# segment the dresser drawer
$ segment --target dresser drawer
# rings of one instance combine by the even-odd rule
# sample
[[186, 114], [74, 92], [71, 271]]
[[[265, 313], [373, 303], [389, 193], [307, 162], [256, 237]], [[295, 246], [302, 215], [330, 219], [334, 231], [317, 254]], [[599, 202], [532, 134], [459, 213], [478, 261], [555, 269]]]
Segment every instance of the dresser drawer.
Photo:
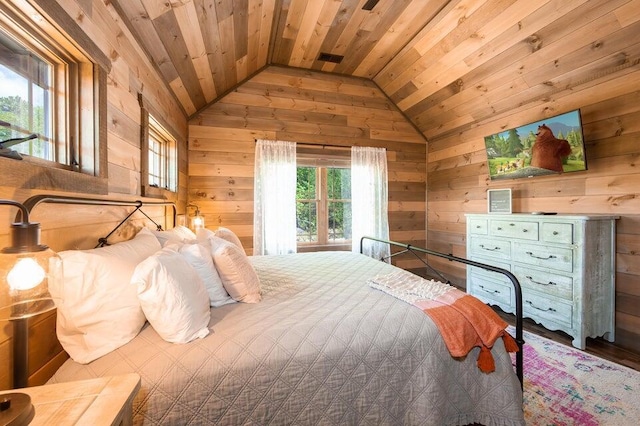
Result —
[[573, 278], [555, 273], [550, 273], [534, 269], [521, 266], [515, 266], [513, 271], [523, 288], [528, 288], [553, 296], [559, 297], [567, 300], [573, 302]]
[[513, 246], [513, 260], [517, 262], [538, 266], [571, 273], [573, 270], [573, 250], [569, 248], [529, 244], [524, 244], [515, 242]]
[[491, 220], [489, 227], [489, 235], [503, 237], [537, 241], [539, 238], [539, 224], [535, 222], [500, 220]]
[[469, 219], [469, 224], [468, 222], [469, 229], [469, 233], [473, 234], [482, 235], [487, 235], [488, 233], [487, 219]]
[[547, 242], [554, 243], [569, 244], [573, 244], [574, 240], [573, 233], [573, 225], [570, 223], [542, 223], [541, 236], [542, 241]]
[[[484, 276], [491, 280], [498, 281], [511, 285], [510, 279], [506, 276], [504, 274], [488, 270], [478, 267], [470, 266], [470, 271], [473, 271], [473, 273], [480, 276]], [[481, 263], [487, 264], [495, 267], [504, 269], [511, 272], [511, 266], [509, 263], [501, 262], [497, 260], [493, 259], [482, 258], [474, 257], [470, 257], [470, 260]]]
[[472, 236], [469, 243], [470, 245], [470, 255], [474, 257], [477, 256], [487, 256], [500, 259], [509, 260], [511, 257], [511, 244], [509, 241], [480, 237], [474, 237]]
[[551, 297], [546, 297], [536, 293], [524, 290], [523, 293], [523, 312], [526, 317], [546, 319], [572, 328], [572, 317], [573, 309], [572, 305], [560, 302], [559, 300]]
[[485, 276], [476, 274], [474, 269], [470, 275], [470, 294], [474, 295], [486, 303], [497, 304], [510, 309], [511, 305], [513, 291], [511, 286], [488, 278]]

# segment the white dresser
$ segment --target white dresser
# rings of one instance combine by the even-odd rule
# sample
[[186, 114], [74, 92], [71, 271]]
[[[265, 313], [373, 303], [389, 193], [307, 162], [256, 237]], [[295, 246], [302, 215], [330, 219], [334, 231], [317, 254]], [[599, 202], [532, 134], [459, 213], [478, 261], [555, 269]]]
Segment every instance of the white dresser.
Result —
[[[521, 285], [523, 297], [523, 315], [552, 330], [561, 330], [574, 337], [573, 346], [584, 350], [586, 337], [602, 336], [609, 341], [614, 342], [615, 288], [615, 234], [616, 216], [596, 215], [536, 215], [524, 214], [467, 214], [467, 257], [475, 261], [490, 264], [511, 271], [518, 279]], [[467, 292], [490, 304], [498, 306], [508, 312], [515, 313], [515, 297], [512, 284], [504, 275], [469, 266], [467, 272]]]

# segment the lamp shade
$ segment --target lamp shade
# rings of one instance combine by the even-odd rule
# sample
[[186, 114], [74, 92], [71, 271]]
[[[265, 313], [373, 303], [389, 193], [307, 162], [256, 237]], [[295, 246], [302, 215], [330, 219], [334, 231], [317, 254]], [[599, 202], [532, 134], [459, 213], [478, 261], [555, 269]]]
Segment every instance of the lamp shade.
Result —
[[52, 249], [47, 248], [41, 251], [20, 253], [10, 253], [4, 252], [0, 254], [0, 320], [14, 320], [29, 317], [52, 310], [55, 306], [49, 291], [49, 283], [53, 280], [61, 279], [62, 263], [60, 258]]
[[49, 289], [50, 281], [62, 279], [62, 263], [60, 257], [45, 245], [40, 244], [40, 224], [29, 222], [27, 210], [19, 203], [9, 200], [0, 200], [0, 204], [18, 207], [22, 213], [23, 221], [11, 224], [11, 246], [3, 248], [0, 252], [0, 320], [16, 320], [23, 319], [49, 311], [55, 307]]
[[193, 231], [197, 233], [197, 231], [204, 228], [205, 226], [205, 221], [204, 216], [202, 216], [199, 210], [198, 206], [197, 206], [193, 204], [189, 204], [188, 207], [194, 207], [195, 209], [194, 215], [189, 217], [190, 221], [190, 227]]

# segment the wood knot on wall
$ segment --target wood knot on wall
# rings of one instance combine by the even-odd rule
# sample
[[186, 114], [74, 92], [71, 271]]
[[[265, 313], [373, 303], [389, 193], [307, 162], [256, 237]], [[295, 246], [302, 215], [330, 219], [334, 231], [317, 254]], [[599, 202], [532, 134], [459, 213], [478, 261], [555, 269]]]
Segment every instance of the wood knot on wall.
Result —
[[529, 36], [526, 40], [530, 47], [532, 52], [536, 52], [542, 48], [542, 39], [536, 34], [531, 34], [533, 35]]

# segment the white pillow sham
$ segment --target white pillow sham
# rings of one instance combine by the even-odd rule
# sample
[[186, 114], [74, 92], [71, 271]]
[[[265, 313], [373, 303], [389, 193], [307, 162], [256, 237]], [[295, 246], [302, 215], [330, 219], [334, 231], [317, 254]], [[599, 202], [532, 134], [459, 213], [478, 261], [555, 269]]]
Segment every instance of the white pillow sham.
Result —
[[57, 312], [57, 331], [58, 339], [71, 358], [80, 363], [88, 363], [127, 343], [136, 336], [144, 324], [145, 318], [138, 300], [136, 291], [130, 284], [130, 279], [137, 264], [161, 248], [157, 239], [148, 229], [144, 228], [131, 240], [92, 250], [75, 250], [63, 251], [59, 253], [63, 263], [63, 278], [60, 282], [62, 287], [50, 286], [50, 291], [54, 299], [58, 299]]
[[213, 260], [216, 268], [219, 274], [225, 289], [234, 300], [247, 303], [256, 303], [261, 300], [260, 283], [258, 276], [243, 250], [234, 244], [218, 237], [213, 237], [209, 239], [211, 244]]
[[209, 332], [208, 325], [210, 318], [209, 298], [204, 285], [197, 272], [180, 253], [170, 247], [166, 247], [143, 261], [136, 267], [131, 280], [132, 287], [136, 288], [139, 300], [145, 315], [150, 324], [165, 341], [176, 343], [186, 343], [197, 338], [204, 338]]
[[195, 244], [171, 245], [167, 247], [175, 247], [178, 251], [196, 271], [203, 282], [209, 296], [210, 306], [217, 307], [230, 303], [234, 303], [235, 299], [231, 298], [225, 289], [213, 262], [212, 255], [209, 245], [194, 243]]
[[223, 239], [229, 242], [234, 244], [242, 250], [245, 250], [238, 236], [234, 232], [227, 228], [223, 227], [219, 227], [215, 232], [215, 236]]
[[184, 226], [179, 225], [169, 230], [159, 231], [152, 231], [157, 238], [160, 243], [163, 247], [168, 243], [173, 242], [173, 243], [182, 242], [194, 242], [196, 239], [196, 234], [188, 228]]

